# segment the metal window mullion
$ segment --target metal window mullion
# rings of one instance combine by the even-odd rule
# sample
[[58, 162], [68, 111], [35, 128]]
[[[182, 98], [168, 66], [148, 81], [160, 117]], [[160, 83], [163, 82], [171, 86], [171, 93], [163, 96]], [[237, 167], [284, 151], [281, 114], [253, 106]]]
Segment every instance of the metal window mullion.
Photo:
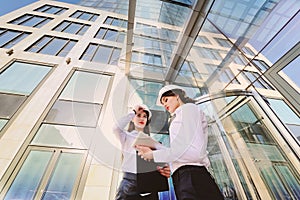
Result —
[[33, 15], [26, 14], [30, 16], [30, 17], [19, 22], [17, 25], [21, 25], [26, 22], [30, 20], [33, 20], [31, 19], [35, 16]]
[[58, 52], [54, 55], [57, 56], [62, 52], [63, 52], [66, 47], [70, 42], [71, 41], [73, 40], [69, 39], [68, 40], [64, 40], [66, 41], [64, 45], [62, 46], [60, 50], [58, 50]]
[[[48, 37], [52, 38], [48, 41], [48, 42], [43, 45], [36, 53], [39, 53], [41, 51], [52, 42], [55, 37], [53, 36], [51, 37], [49, 36], [45, 36]], [[43, 38], [42, 37], [42, 39], [43, 39]]]
[[36, 24], [32, 26], [35, 27], [39, 26], [38, 25], [43, 23], [44, 22], [48, 19], [50, 18], [47, 18], [49, 17], [45, 18]]
[[64, 21], [67, 23], [69, 23], [60, 31], [63, 32], [73, 23], [69, 21]]
[[54, 149], [54, 154], [51, 159], [45, 172], [36, 193], [34, 200], [40, 200], [44, 194], [46, 188], [50, 179], [54, 169], [55, 169], [56, 164], [60, 156], [62, 151]]
[[[13, 44], [14, 41], [24, 33], [26, 32], [22, 32], [16, 31], [14, 32], [18, 32], [18, 35], [17, 35], [13, 38], [8, 41], [3, 45], [0, 47], [2, 48], [11, 43]], [[5, 31], [7, 32], [10, 30]]]
[[117, 48], [113, 47], [110, 47], [111, 51], [110, 55], [109, 56], [107, 64], [111, 63], [111, 58], [115, 49]]
[[[96, 49], [91, 57], [90, 61], [93, 61], [94, 58], [101, 45], [99, 44], [97, 44], [97, 48]], [[93, 44], [92, 43], [92, 45], [93, 45]]]
[[75, 34], [76, 34], [76, 35], [80, 33], [83, 28], [84, 26], [85, 28], [85, 24], [77, 23], [75, 24], [79, 24], [81, 26]]

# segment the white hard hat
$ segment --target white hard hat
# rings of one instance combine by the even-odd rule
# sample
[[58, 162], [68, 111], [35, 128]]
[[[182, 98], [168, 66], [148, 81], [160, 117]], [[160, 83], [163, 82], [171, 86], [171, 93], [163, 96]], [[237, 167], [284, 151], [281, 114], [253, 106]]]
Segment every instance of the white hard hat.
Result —
[[152, 114], [149, 108], [147, 108], [149, 107], [144, 104], [139, 104], [135, 106], [134, 109], [138, 109], [139, 107], [143, 108], [143, 110], [148, 112], [149, 114], [148, 119], [149, 117], [149, 121], [151, 119], [152, 115]]
[[164, 86], [164, 87], [160, 89], [156, 102], [156, 105], [160, 106], [164, 106], [161, 104], [161, 99], [163, 94], [166, 92], [171, 91], [169, 90], [179, 89], [183, 91], [185, 91], [183, 88], [177, 85], [168, 85]]

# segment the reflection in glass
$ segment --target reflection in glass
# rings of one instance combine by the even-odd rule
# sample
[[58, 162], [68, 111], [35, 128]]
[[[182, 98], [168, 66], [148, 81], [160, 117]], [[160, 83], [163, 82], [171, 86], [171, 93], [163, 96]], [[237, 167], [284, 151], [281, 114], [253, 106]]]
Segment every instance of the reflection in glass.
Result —
[[29, 95], [41, 81], [47, 74], [51, 69], [51, 67], [40, 65], [31, 64], [27, 63], [15, 62], [0, 74], [0, 91], [9, 93], [20, 94]]
[[70, 199], [75, 182], [78, 175], [83, 156], [82, 154], [74, 153], [61, 153], [58, 161], [53, 172], [49, 182], [44, 192], [42, 199], [45, 200], [52, 200], [57, 199], [64, 200], [68, 200]]
[[[223, 126], [227, 129], [229, 134], [239, 134], [243, 138], [251, 157], [251, 160], [256, 167], [259, 171], [267, 186], [273, 196], [277, 199], [296, 199], [295, 194], [287, 189], [287, 185], [289, 180], [282, 178], [280, 174], [275, 171], [277, 163], [281, 163], [287, 166], [292, 168], [292, 165], [286, 160], [285, 155], [282, 151], [280, 147], [273, 139], [270, 132], [264, 124], [262, 118], [258, 118], [252, 109], [251, 109], [249, 104], [245, 104], [223, 120]], [[239, 151], [243, 151], [243, 146], [240, 145], [237, 147]], [[300, 182], [296, 175], [295, 178], [295, 182]], [[287, 174], [292, 174], [292, 171], [289, 170]], [[232, 125], [236, 126], [234, 130], [233, 129]], [[240, 141], [239, 144], [243, 144]], [[242, 158], [246, 160], [248, 158]]]
[[284, 179], [287, 186], [291, 191], [296, 198], [294, 199], [300, 199], [300, 193], [299, 189], [300, 187], [300, 183], [296, 180], [295, 175], [291, 173], [291, 171], [288, 167], [288, 166], [278, 164], [274, 166], [276, 167], [275, 168], [278, 172], [281, 177], [282, 178]]
[[290, 130], [298, 139], [300, 142], [300, 118], [284, 101], [279, 99], [272, 99], [268, 98], [269, 105], [280, 119]]
[[31, 151], [28, 156], [19, 172], [14, 180], [7, 193], [4, 199], [4, 200], [21, 199], [33, 199], [37, 192], [37, 189], [39, 185], [47, 167], [53, 152], [39, 151]]
[[18, 109], [26, 99], [26, 97], [24, 96], [14, 95], [8, 94], [4, 94], [0, 93], [0, 117], [2, 118], [6, 118], [8, 119], [12, 117], [13, 115]]
[[31, 143], [31, 144], [36, 145], [45, 145], [49, 146], [66, 147], [71, 147], [76, 148], [87, 149], [90, 145], [93, 136], [95, 132], [94, 128], [77, 127], [71, 126], [55, 125], [47, 124], [42, 124], [36, 135]]
[[59, 98], [59, 99], [72, 100], [76, 101], [85, 102], [97, 103], [102, 104], [104, 100], [105, 96], [109, 83], [110, 80], [110, 76], [106, 75], [85, 72], [79, 71], [75, 71], [72, 77], [63, 91]]
[[54, 105], [46, 117], [45, 121], [48, 122], [53, 123], [70, 125], [83, 126], [95, 127], [100, 113], [101, 108], [101, 104], [82, 103], [78, 102], [74, 102], [59, 100]]

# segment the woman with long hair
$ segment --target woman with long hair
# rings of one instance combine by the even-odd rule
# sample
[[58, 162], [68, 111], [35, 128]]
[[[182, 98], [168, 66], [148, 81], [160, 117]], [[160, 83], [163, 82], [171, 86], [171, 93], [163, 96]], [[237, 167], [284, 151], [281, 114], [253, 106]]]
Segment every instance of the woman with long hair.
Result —
[[[149, 128], [149, 124], [152, 116], [151, 112], [147, 106], [143, 104], [135, 106], [133, 111], [129, 113], [125, 116], [119, 119], [113, 130], [115, 134], [121, 143], [123, 157], [122, 168], [123, 174], [123, 178], [119, 186], [115, 200], [158, 200], [158, 192], [151, 192], [142, 194], [138, 191], [137, 178], [137, 164], [136, 149], [132, 145], [138, 134], [141, 131], [149, 135], [150, 133]], [[158, 168], [158, 172], [164, 176], [169, 177], [170, 175], [170, 170], [168, 166], [164, 168]], [[127, 131], [125, 128], [129, 124]]]
[[163, 106], [171, 115], [171, 123], [169, 128], [170, 142], [170, 147], [165, 149], [153, 150], [148, 147], [140, 145], [136, 147], [139, 152], [138, 154], [145, 160], [150, 160], [154, 159], [154, 162], [166, 162], [170, 165], [175, 193], [177, 200], [221, 200], [223, 197], [217, 185], [207, 169], [210, 164], [207, 153], [207, 149], [208, 135], [206, 118], [204, 114], [195, 103], [195, 101], [187, 96], [183, 88], [176, 85], [168, 85], [160, 89], [157, 100], [157, 105]]

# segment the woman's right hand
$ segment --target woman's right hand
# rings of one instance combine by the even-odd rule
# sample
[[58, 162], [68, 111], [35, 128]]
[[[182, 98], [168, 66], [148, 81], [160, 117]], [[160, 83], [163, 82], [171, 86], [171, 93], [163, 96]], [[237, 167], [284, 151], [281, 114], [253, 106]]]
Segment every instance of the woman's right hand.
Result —
[[171, 171], [169, 165], [165, 164], [167, 165], [161, 166], [163, 167], [159, 166], [158, 165], [157, 169], [161, 175], [165, 176], [165, 177], [169, 178], [171, 174]]

